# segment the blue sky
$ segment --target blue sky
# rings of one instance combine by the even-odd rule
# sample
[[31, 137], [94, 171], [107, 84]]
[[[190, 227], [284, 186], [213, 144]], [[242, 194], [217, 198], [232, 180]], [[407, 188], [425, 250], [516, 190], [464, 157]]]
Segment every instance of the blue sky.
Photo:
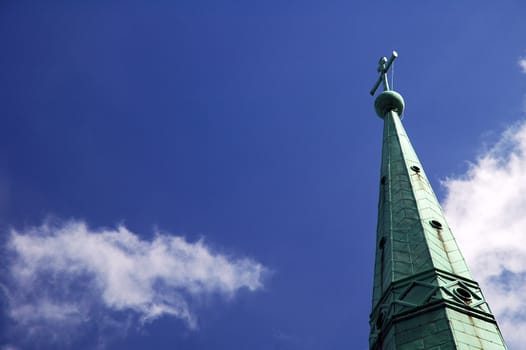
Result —
[[[475, 1], [436, 3], [409, 1], [208, 1], [3, 1], [0, 7], [0, 116], [0, 220], [2, 243], [2, 323], [0, 341], [4, 349], [106, 348], [117, 349], [316, 349], [367, 349], [368, 340], [382, 127], [368, 92], [377, 78], [377, 59], [396, 49], [400, 56], [395, 65], [395, 87], [406, 99], [404, 124], [439, 196], [460, 227], [466, 227], [457, 213], [483, 200], [492, 202], [505, 182], [495, 184], [493, 192], [468, 199], [457, 194], [473, 188], [488, 163], [482, 160], [494, 159], [492, 171], [515, 169], [509, 159], [521, 158], [526, 82], [520, 63], [526, 56], [524, 2]], [[519, 250], [517, 262], [481, 278], [490, 282], [507, 273], [524, 276], [519, 266], [526, 253]], [[455, 230], [469, 261], [484, 249], [473, 249], [468, 238]], [[520, 171], [503, 171], [501, 175], [515, 174], [514, 183], [524, 182]], [[478, 205], [473, 221], [482, 218], [487, 208]], [[520, 200], [503, 197], [500, 209]], [[495, 301], [500, 296], [498, 287], [490, 293]], [[509, 242], [522, 238], [518, 232]]]

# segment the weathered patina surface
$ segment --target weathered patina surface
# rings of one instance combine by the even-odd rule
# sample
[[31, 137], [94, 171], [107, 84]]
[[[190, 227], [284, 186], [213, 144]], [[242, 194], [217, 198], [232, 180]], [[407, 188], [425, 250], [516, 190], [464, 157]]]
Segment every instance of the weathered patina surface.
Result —
[[395, 51], [389, 61], [384, 56], [380, 61], [379, 71], [380, 77], [371, 91], [373, 95], [381, 82], [384, 90], [377, 98], [375, 104], [376, 112], [384, 121], [376, 252], [372, 310], [370, 318], [370, 349], [376, 350], [385, 349], [409, 350], [418, 349], [506, 349], [502, 335], [478, 284], [473, 278], [455, 240], [438, 201], [400, 120], [405, 103], [401, 95], [389, 89], [386, 74], [397, 55]]

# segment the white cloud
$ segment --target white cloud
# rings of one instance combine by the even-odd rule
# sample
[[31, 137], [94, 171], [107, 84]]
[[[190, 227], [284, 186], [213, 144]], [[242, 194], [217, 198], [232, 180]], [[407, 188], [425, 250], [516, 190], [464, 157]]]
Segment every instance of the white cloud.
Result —
[[505, 132], [498, 143], [471, 165], [465, 176], [446, 180], [447, 197], [444, 203], [444, 209], [462, 250], [475, 277], [480, 283], [493, 311], [496, 315], [506, 340], [510, 348], [518, 349], [522, 347], [524, 335], [526, 331], [526, 142], [526, 123], [516, 125]]
[[522, 72], [525, 73], [526, 73], [526, 58], [523, 58], [519, 59], [518, 63], [521, 68]]
[[262, 288], [262, 280], [267, 268], [248, 258], [234, 258], [213, 252], [201, 240], [191, 243], [180, 237], [159, 233], [149, 242], [121, 226], [116, 229], [91, 230], [82, 222], [72, 221], [58, 225], [45, 224], [22, 231], [12, 231], [7, 246], [7, 253], [11, 256], [8, 267], [9, 277], [2, 289], [8, 304], [8, 316], [22, 329], [30, 333], [40, 333], [68, 327], [69, 331], [93, 321], [97, 322], [104, 318], [113, 320], [111, 313], [134, 315], [139, 323], [149, 322], [164, 315], [172, 316], [181, 319], [191, 328], [197, 327], [197, 319], [191, 306], [193, 301], [207, 295], [218, 294], [231, 298], [239, 290], [243, 288], [252, 291]]

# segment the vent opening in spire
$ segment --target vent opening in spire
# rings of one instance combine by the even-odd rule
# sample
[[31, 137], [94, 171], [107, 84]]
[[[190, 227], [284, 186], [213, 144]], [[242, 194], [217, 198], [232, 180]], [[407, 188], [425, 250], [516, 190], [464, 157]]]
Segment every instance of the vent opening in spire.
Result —
[[432, 220], [429, 222], [431, 226], [437, 229], [441, 229], [443, 226], [439, 221], [435, 220]]

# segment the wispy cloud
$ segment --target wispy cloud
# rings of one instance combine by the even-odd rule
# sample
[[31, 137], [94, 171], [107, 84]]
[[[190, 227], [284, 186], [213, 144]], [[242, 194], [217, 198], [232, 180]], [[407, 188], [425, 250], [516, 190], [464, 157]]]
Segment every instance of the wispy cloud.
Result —
[[8, 305], [8, 317], [15, 323], [19, 333], [22, 329], [26, 336], [58, 334], [54, 330], [68, 328], [69, 334], [88, 324], [108, 319], [119, 326], [130, 325], [130, 316], [138, 324], [152, 321], [161, 316], [171, 316], [183, 320], [189, 328], [197, 328], [197, 319], [192, 307], [192, 300], [216, 293], [231, 298], [242, 288], [252, 291], [261, 289], [266, 268], [253, 260], [245, 258], [235, 258], [211, 251], [203, 241], [189, 242], [182, 237], [159, 233], [151, 240], [144, 240], [123, 226], [112, 229], [92, 230], [79, 220], [56, 225], [46, 224], [21, 231], [12, 231], [6, 249], [9, 256], [8, 276], [2, 288]]
[[518, 63], [523, 73], [526, 73], [526, 58], [523, 58], [519, 59]]
[[526, 330], [526, 243], [526, 178], [526, 123], [516, 125], [505, 132], [497, 144], [471, 164], [466, 174], [460, 177], [446, 180], [447, 196], [444, 204], [444, 208], [472, 272], [481, 284], [492, 309], [497, 316], [507, 342], [516, 349], [523, 348], [523, 341]]

